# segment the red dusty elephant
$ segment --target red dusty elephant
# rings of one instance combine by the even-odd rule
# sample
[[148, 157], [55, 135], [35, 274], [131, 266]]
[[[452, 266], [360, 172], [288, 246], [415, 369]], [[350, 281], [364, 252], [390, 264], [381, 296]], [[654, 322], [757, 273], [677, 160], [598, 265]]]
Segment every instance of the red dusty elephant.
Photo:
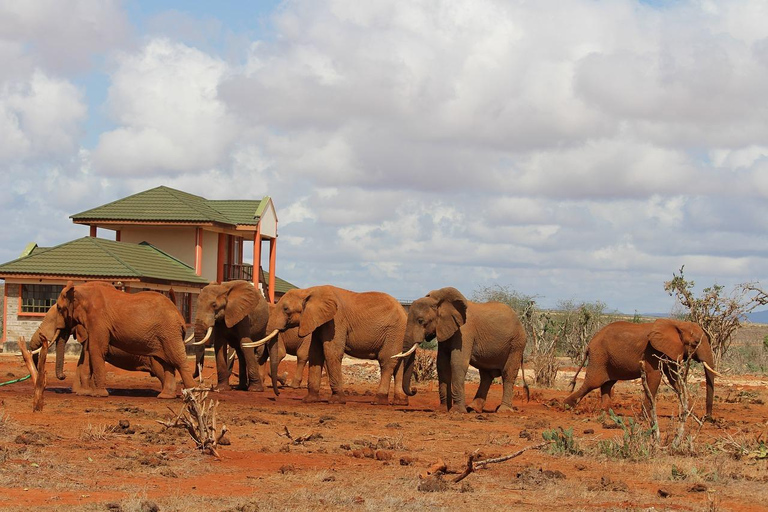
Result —
[[[660, 357], [666, 356], [675, 361], [683, 361], [690, 358], [704, 365], [706, 384], [706, 414], [711, 418], [714, 393], [714, 376], [721, 376], [713, 369], [714, 363], [709, 338], [700, 326], [696, 323], [671, 319], [660, 319], [650, 323], [635, 323], [623, 321], [614, 322], [601, 329], [590, 341], [585, 356], [589, 359], [584, 384], [565, 399], [565, 404], [574, 407], [586, 394], [595, 389], [600, 388], [602, 396], [602, 405], [606, 410], [611, 404], [610, 391], [617, 381], [641, 378], [640, 363], [643, 360], [651, 393], [654, 397], [661, 382]], [[669, 373], [669, 367], [664, 367], [671, 382], [675, 383], [675, 376]], [[584, 363], [583, 361], [572, 381], [572, 388], [575, 387], [576, 378]]]
[[[40, 327], [40, 333], [50, 340], [57, 340], [57, 356], [63, 356], [63, 346], [67, 339], [62, 334], [71, 331], [84, 346], [84, 361], [93, 377], [93, 395], [107, 397], [105, 364], [111, 347], [134, 356], [145, 356], [161, 364], [163, 388], [158, 398], [172, 398], [176, 396], [174, 372], [179, 371], [185, 387], [195, 387], [191, 371], [187, 366], [184, 342], [184, 321], [176, 307], [170, 299], [157, 292], [124, 293], [105, 282], [91, 282], [75, 285], [70, 280], [60, 293], [55, 306], [56, 312], [49, 323], [43, 322]], [[63, 363], [63, 357], [58, 359]]]
[[345, 354], [362, 359], [374, 359], [379, 361], [381, 377], [375, 400], [375, 404], [388, 404], [389, 387], [394, 374], [395, 380], [394, 404], [407, 404], [408, 400], [402, 390], [402, 366], [398, 360], [391, 358], [401, 349], [406, 321], [405, 310], [396, 299], [387, 294], [379, 292], [358, 293], [328, 285], [289, 290], [271, 310], [267, 332], [284, 332], [290, 328], [298, 327], [298, 337], [310, 336], [308, 392], [304, 402], [315, 402], [319, 400], [319, 392], [322, 369], [325, 364], [332, 393], [330, 403], [345, 403], [346, 399], [342, 378], [342, 360]]

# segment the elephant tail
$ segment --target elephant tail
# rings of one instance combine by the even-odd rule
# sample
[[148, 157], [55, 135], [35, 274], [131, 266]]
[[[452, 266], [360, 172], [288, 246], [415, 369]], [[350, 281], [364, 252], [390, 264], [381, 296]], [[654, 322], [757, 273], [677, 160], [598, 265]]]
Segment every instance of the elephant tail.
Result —
[[580, 364], [573, 377], [570, 386], [571, 392], [573, 392], [575, 388], [576, 382], [578, 375], [586, 363], [589, 353], [589, 349], [587, 348], [584, 353], [583, 357]]
[[526, 393], [526, 397], [528, 402], [530, 401], [530, 390], [528, 385], [525, 379], [524, 368], [524, 358], [522, 352], [521, 355], [521, 362], [520, 366], [523, 383], [524, 388]]

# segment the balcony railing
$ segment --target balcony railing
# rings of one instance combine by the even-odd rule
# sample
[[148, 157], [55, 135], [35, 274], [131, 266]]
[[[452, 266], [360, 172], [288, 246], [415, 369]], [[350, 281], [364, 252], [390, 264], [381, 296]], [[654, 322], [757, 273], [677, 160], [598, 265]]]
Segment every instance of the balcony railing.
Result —
[[240, 280], [253, 281], [253, 265], [249, 264], [224, 264], [223, 268], [224, 276], [224, 281]]

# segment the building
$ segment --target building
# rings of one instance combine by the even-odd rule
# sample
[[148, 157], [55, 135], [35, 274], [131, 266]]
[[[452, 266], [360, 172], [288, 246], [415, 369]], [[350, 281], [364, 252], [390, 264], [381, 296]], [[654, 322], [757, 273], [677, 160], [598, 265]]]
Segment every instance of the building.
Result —
[[[89, 226], [91, 235], [49, 248], [38, 247], [34, 242], [26, 248], [19, 259], [0, 265], [0, 278], [5, 280], [3, 307], [3, 347], [12, 348], [19, 336], [30, 336], [67, 281], [82, 282], [102, 279], [128, 292], [154, 290], [168, 294], [173, 290], [179, 309], [189, 324], [193, 320], [197, 294], [207, 283], [241, 279], [252, 281], [272, 303], [293, 286], [275, 276], [277, 239], [277, 215], [271, 198], [265, 197], [260, 200], [210, 200], [167, 187], [161, 186], [71, 216], [74, 223]], [[254, 265], [243, 263], [243, 246], [253, 243]], [[99, 237], [100, 231], [114, 231], [114, 241]], [[265, 273], [261, 264], [263, 256], [268, 256], [269, 271]], [[268, 243], [268, 251], [264, 255], [261, 246]]]

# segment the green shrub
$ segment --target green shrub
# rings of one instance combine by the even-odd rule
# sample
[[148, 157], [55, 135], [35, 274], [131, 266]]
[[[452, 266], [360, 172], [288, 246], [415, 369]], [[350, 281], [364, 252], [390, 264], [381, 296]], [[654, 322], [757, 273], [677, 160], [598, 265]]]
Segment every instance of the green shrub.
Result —
[[561, 427], [542, 432], [543, 440], [550, 442], [547, 452], [554, 455], [581, 455], [583, 452], [574, 438], [573, 433], [573, 428], [569, 428], [565, 430]]
[[608, 411], [611, 418], [623, 431], [622, 437], [600, 441], [598, 444], [598, 451], [610, 458], [616, 459], [643, 460], [649, 458], [655, 451], [654, 434], [657, 428], [657, 424], [647, 429], [632, 418], [619, 417], [612, 409]]

